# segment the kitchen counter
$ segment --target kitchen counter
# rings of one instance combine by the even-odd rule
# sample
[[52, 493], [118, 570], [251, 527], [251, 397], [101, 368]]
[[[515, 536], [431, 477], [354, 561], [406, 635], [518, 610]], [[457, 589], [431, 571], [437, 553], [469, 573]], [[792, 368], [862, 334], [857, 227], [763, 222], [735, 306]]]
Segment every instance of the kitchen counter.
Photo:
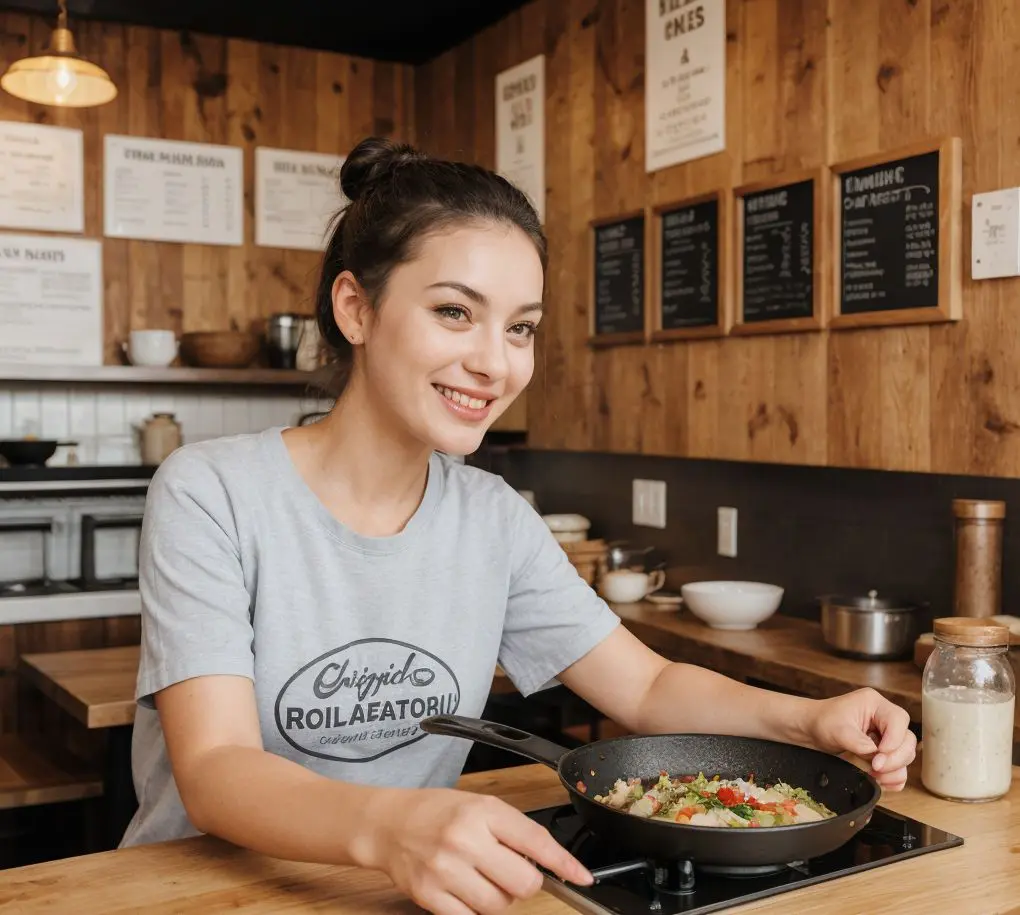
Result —
[[[128, 912], [171, 913], [226, 911], [256, 913], [314, 910], [344, 913], [419, 912], [378, 873], [348, 868], [292, 863], [264, 857], [205, 836], [173, 842], [101, 853], [0, 872], [0, 910], [26, 914], [73, 911], [79, 915], [123, 915]], [[866, 909], [869, 913], [930, 913], [936, 892], [940, 908], [970, 913], [1005, 912], [1020, 898], [1020, 769], [1014, 769], [1013, 787], [1008, 798], [985, 805], [956, 804], [934, 798], [917, 785], [915, 771], [905, 792], [885, 795], [882, 805], [962, 836], [966, 844], [839, 879], [837, 893], [828, 882], [729, 910], [738, 913], [781, 913], [791, 915], [857, 915]], [[543, 766], [528, 766], [464, 776], [459, 787], [474, 792], [495, 794], [524, 810], [565, 802], [566, 796], [553, 772]], [[545, 892], [513, 909], [522, 915], [568, 915], [575, 911]]]
[[[670, 659], [697, 664], [736, 678], [757, 680], [774, 687], [817, 698], [825, 698], [863, 687], [871, 687], [904, 708], [916, 724], [921, 721], [921, 670], [910, 660], [887, 662], [853, 660], [837, 656], [824, 644], [820, 623], [776, 614], [752, 631], [729, 631], [712, 629], [685, 610], [664, 610], [649, 602], [632, 604], [611, 604], [612, 608], [621, 618], [625, 626], [643, 642]], [[1013, 741], [1020, 741], [1020, 706], [1018, 702]]]

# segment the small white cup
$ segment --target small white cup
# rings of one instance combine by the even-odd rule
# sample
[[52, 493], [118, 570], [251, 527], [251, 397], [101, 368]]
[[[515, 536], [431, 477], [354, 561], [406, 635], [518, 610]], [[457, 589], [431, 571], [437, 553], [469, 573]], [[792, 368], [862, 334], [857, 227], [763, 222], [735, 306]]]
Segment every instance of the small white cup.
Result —
[[634, 603], [661, 589], [665, 582], [665, 572], [660, 569], [650, 572], [645, 572], [624, 569], [608, 571], [599, 580], [599, 592], [605, 600], [615, 603]]
[[177, 356], [179, 344], [172, 330], [134, 330], [130, 332], [128, 342], [122, 346], [131, 363], [137, 366], [164, 367], [169, 365]]

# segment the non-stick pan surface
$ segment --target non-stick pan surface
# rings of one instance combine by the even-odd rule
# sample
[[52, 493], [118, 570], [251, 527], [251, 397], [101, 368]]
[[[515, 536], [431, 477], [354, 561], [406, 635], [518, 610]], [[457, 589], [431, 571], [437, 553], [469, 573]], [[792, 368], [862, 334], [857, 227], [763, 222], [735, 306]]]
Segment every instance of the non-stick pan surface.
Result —
[[[420, 727], [427, 733], [465, 738], [518, 754], [556, 769], [575, 809], [591, 829], [633, 855], [665, 862], [685, 858], [703, 864], [745, 866], [784, 864], [816, 857], [842, 846], [867, 824], [881, 795], [881, 788], [871, 776], [837, 756], [785, 743], [742, 737], [694, 734], [631, 736], [599, 741], [571, 750], [526, 732], [495, 723], [458, 716], [437, 716], [423, 720]], [[742, 829], [685, 825], [637, 817], [594, 801], [595, 794], [606, 794], [617, 779], [638, 778], [656, 780], [661, 769], [673, 777], [702, 772], [709, 777], [754, 779], [757, 784], [767, 785], [780, 781], [804, 789], [838, 815], [825, 820], [787, 826]]]

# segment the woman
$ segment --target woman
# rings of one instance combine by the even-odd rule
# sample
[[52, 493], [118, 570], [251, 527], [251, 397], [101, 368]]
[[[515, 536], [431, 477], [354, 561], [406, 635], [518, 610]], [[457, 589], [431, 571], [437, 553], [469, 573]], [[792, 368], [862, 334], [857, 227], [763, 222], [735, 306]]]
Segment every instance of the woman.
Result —
[[536, 512], [501, 479], [445, 456], [469, 454], [532, 377], [535, 329], [542, 317], [546, 246], [535, 212], [520, 192], [488, 170], [423, 157], [409, 148], [373, 139], [359, 144], [342, 167], [341, 187], [351, 202], [328, 239], [317, 295], [317, 322], [340, 367], [344, 387], [331, 413], [316, 425], [224, 438], [180, 448], [159, 468], [150, 485], [141, 549], [143, 636], [133, 762], [140, 807], [122, 842], [131, 845], [206, 832], [272, 856], [379, 868], [420, 905], [442, 915], [495, 912], [538, 891], [542, 878], [527, 857], [580, 884], [591, 876], [540, 827], [501, 801], [451, 790], [469, 750], [468, 742], [421, 733], [417, 722], [433, 713], [481, 714], [497, 660], [525, 696], [556, 679], [632, 732], [699, 731], [761, 736], [869, 757], [878, 780], [888, 789], [901, 789], [916, 746], [905, 713], [869, 690], [818, 702], [755, 689], [694, 666], [668, 663], [635, 639], [576, 573]]

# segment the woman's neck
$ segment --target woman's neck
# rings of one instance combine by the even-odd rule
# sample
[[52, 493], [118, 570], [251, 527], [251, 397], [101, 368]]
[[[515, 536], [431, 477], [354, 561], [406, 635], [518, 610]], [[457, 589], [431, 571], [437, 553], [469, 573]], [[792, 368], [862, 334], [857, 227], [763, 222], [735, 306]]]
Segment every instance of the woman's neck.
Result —
[[371, 404], [353, 377], [351, 382], [329, 415], [313, 425], [288, 430], [284, 435], [291, 457], [304, 480], [334, 517], [363, 536], [390, 536], [402, 530], [421, 502], [426, 486], [430, 448], [397, 429], [386, 411]]

